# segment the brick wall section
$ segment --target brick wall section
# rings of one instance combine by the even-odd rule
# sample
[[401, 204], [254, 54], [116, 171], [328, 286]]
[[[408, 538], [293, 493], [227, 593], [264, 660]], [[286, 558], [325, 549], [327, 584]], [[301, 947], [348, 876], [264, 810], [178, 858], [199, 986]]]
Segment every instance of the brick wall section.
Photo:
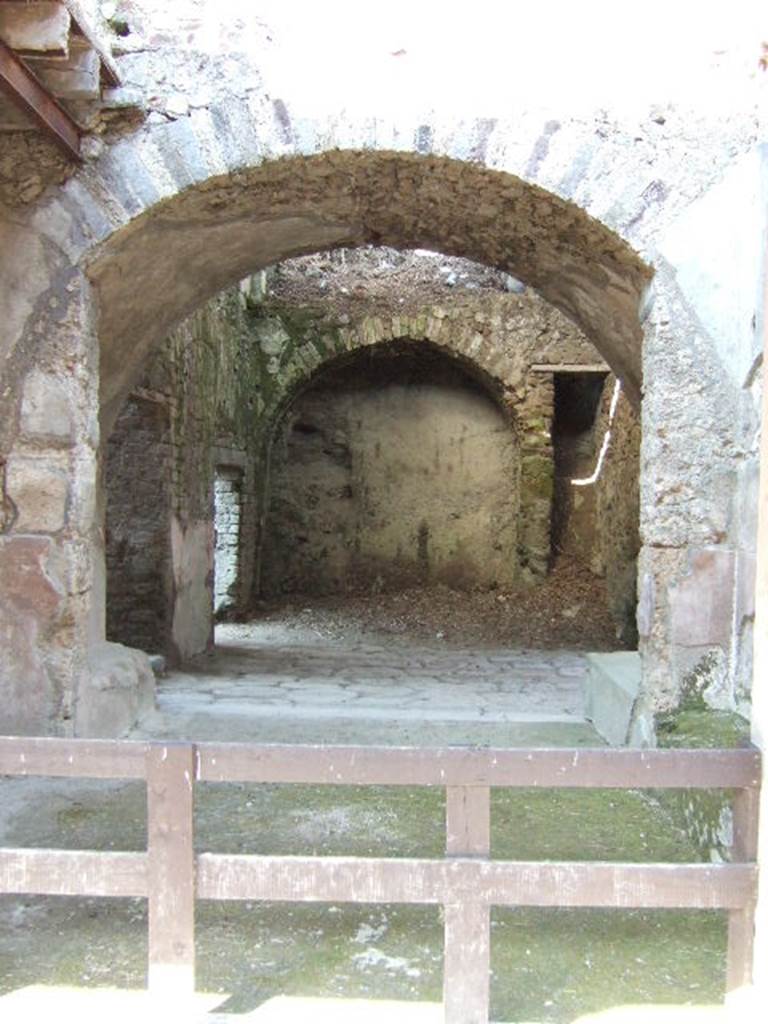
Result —
[[107, 453], [107, 519], [106, 542], [107, 574], [107, 636], [109, 640], [140, 648], [149, 653], [165, 651], [172, 615], [172, 568], [170, 560], [169, 520], [172, 457], [169, 398], [159, 393], [154, 400], [132, 395], [125, 404], [109, 442]]

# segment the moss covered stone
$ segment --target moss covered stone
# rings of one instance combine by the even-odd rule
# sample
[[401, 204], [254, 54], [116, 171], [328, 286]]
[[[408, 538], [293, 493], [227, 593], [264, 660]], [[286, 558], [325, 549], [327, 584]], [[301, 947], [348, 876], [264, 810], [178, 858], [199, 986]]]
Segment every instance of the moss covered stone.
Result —
[[521, 501], [533, 498], [552, 500], [554, 485], [553, 469], [551, 457], [543, 455], [523, 455], [521, 462]]

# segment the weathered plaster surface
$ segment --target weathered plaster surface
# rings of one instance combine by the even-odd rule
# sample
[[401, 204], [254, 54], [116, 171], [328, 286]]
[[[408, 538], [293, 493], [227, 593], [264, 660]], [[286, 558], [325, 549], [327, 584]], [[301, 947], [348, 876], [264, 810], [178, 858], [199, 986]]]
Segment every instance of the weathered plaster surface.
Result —
[[511, 587], [521, 576], [518, 548], [520, 465], [515, 427], [491, 397], [441, 359], [427, 359], [414, 352], [357, 361], [323, 379], [296, 400], [283, 423], [272, 449], [269, 511], [263, 549], [261, 584], [266, 595], [284, 592], [343, 593], [366, 589], [442, 582], [462, 589]]

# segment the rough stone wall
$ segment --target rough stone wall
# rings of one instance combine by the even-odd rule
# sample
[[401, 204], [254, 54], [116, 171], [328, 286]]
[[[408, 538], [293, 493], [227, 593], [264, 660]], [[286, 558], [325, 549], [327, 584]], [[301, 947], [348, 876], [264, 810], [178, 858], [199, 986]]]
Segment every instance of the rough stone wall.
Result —
[[345, 593], [441, 582], [460, 589], [511, 587], [518, 577], [519, 460], [514, 426], [492, 398], [443, 357], [436, 358], [423, 344], [387, 358], [382, 352], [367, 353], [333, 373], [330, 369], [293, 403], [274, 444], [271, 457], [270, 498], [262, 573], [262, 591], [267, 595], [283, 592]]
[[[45, 355], [34, 367], [27, 365], [23, 389], [4, 394], [7, 415], [0, 416], [0, 435], [15, 432], [14, 449], [0, 456], [3, 492], [0, 543], [0, 731], [7, 734], [67, 733], [78, 726], [78, 698], [82, 683], [90, 676], [89, 655], [94, 628], [91, 603], [97, 535], [93, 519], [98, 438], [96, 368], [98, 353], [89, 288], [82, 275], [72, 274], [48, 294], [44, 309], [38, 311], [37, 328], [50, 340]], [[12, 330], [15, 310], [10, 299], [0, 302], [6, 316], [0, 336], [0, 349]]]
[[[711, 700], [743, 703], [749, 683], [750, 566], [754, 565], [753, 483], [756, 463], [758, 359], [763, 326], [762, 275], [766, 225], [764, 77], [757, 67], [754, 33], [708, 54], [681, 38], [649, 77], [637, 63], [650, 51], [585, 36], [582, 43], [619, 62], [608, 76], [570, 38], [557, 60], [571, 61], [572, 76], [551, 56], [551, 23], [533, 42], [524, 34], [527, 63], [511, 61], [496, 21], [465, 11], [459, 53], [475, 53], [503, 88], [463, 92], [450, 54], [441, 74], [430, 74], [413, 54], [410, 78], [376, 33], [380, 75], [360, 74], [358, 89], [323, 97], [326, 74], [307, 75], [306, 54], [281, 52], [266, 74], [273, 34], [250, 32], [259, 11], [232, 18], [232, 4], [128, 3], [134, 24], [118, 55], [127, 90], [138, 94], [147, 119], [120, 131], [101, 125], [84, 139], [84, 164], [38, 195], [15, 186], [3, 191], [0, 231], [1, 382], [0, 450], [5, 461], [3, 571], [14, 582], [2, 593], [2, 708], [23, 706], [25, 727], [69, 729], [88, 668], [88, 648], [103, 639], [97, 475], [99, 436], [94, 417], [99, 384], [107, 424], [168, 331], [201, 302], [258, 268], [301, 253], [366, 242], [438, 249], [504, 268], [535, 288], [579, 322], [638, 402], [644, 379], [639, 622], [644, 671], [638, 740], [652, 740], [652, 713], [675, 704], [690, 672], [708, 673]], [[40, 373], [63, 388], [73, 424], [69, 447], [31, 440], [21, 421], [24, 397], [38, 386]], [[592, 99], [577, 94], [585, 69], [597, 71]], [[652, 50], [667, 39], [651, 17], [635, 29], [652, 29]], [[334, 66], [327, 50], [317, 46], [317, 63]]]
[[[276, 423], [293, 398], [333, 359], [402, 339], [437, 348], [479, 377], [505, 410], [514, 416], [519, 459], [519, 510], [517, 548], [518, 578], [529, 583], [546, 572], [549, 564], [553, 466], [550, 434], [553, 395], [550, 373], [530, 370], [532, 365], [593, 364], [601, 362], [592, 345], [572, 322], [521, 283], [466, 260], [365, 249], [289, 261], [252, 293], [251, 329], [258, 343], [259, 379], [257, 406], [265, 424]], [[265, 497], [269, 494], [268, 457], [266, 450], [257, 473]], [[263, 504], [259, 516], [263, 531], [268, 509]]]
[[[335, 361], [351, 353], [389, 345], [391, 338], [414, 336], [480, 372], [515, 421], [519, 484], [515, 571], [518, 579], [532, 581], [546, 572], [549, 563], [553, 484], [551, 429], [554, 379], [547, 366], [599, 366], [600, 357], [572, 323], [514, 279], [463, 260], [382, 249], [365, 249], [301, 258], [274, 268], [251, 293], [251, 326], [260, 354], [259, 407], [265, 422], [278, 421], [290, 399]], [[580, 515], [591, 538], [587, 546], [579, 539], [585, 563], [597, 574], [606, 576], [618, 634], [624, 643], [635, 638], [639, 423], [624, 397], [612, 426], [613, 440], [598, 484], [577, 494], [578, 509], [571, 508], [570, 532]], [[297, 519], [296, 500], [286, 503], [286, 480], [280, 478], [291, 445], [293, 455], [302, 450], [289, 431], [280, 435], [268, 478], [263, 474], [265, 497], [278, 495], [261, 513], [269, 551], [276, 551], [274, 521], [291, 507], [285, 523]], [[589, 475], [593, 470], [607, 422], [612, 382], [589, 435], [589, 452], [572, 475]], [[273, 557], [261, 580], [268, 591], [276, 589], [277, 565]], [[310, 572], [286, 573], [289, 590], [301, 578], [307, 586]], [[344, 519], [347, 502], [336, 512]]]
[[[446, 579], [458, 585], [531, 582], [547, 571], [552, 491], [552, 382], [545, 368], [558, 362], [592, 364], [600, 357], [572, 323], [514, 279], [463, 260], [371, 249], [296, 260], [249, 279], [209, 304], [169, 337], [119, 418], [110, 443], [123, 460], [109, 459], [107, 477], [112, 493], [108, 514], [110, 635], [179, 660], [204, 649], [210, 636], [211, 608], [242, 612], [250, 596], [290, 589], [332, 589], [351, 573], [365, 586], [412, 579]], [[436, 461], [451, 451], [446, 437], [480, 417], [491, 433], [458, 444], [478, 449], [458, 464], [452, 486], [456, 508], [421, 485], [399, 506], [406, 519], [384, 513], [386, 472], [373, 480], [369, 447], [348, 428], [360, 416], [382, 445], [393, 428], [408, 450], [429, 450]], [[355, 412], [363, 383], [347, 378], [348, 394], [335, 395], [332, 375], [357, 362], [371, 367], [380, 398], [377, 413], [369, 402]], [[136, 409], [152, 400], [168, 414], [167, 438], [154, 444], [130, 435]], [[398, 353], [422, 379], [408, 392], [393, 376], [386, 400], [380, 373]], [[149, 596], [137, 618], [154, 621], [154, 637], [120, 612], [141, 593]], [[140, 567], [151, 569], [151, 581], [126, 571], [126, 533], [138, 538], [133, 550]], [[240, 509], [217, 515], [215, 491], [233, 496], [233, 478], [238, 477]], [[322, 524], [319, 550], [307, 541], [308, 507]], [[335, 566], [324, 581], [316, 581], [308, 567], [317, 556]], [[164, 475], [156, 484], [162, 510], [140, 496], [153, 477]], [[317, 433], [291, 429], [307, 419], [305, 406], [314, 402]], [[388, 520], [389, 535], [370, 513], [373, 507]], [[425, 463], [422, 469], [438, 485], [441, 473]], [[154, 536], [150, 566], [142, 538]], [[217, 552], [212, 552], [212, 518], [217, 530]], [[398, 548], [416, 555], [393, 559]], [[167, 530], [156, 529], [165, 514]]]
[[[161, 651], [174, 663], [205, 651], [212, 642], [214, 595], [214, 483], [216, 466], [223, 464], [242, 467], [241, 510], [244, 544], [236, 553], [247, 576], [253, 557], [253, 480], [253, 466], [248, 454], [253, 443], [254, 401], [250, 372], [250, 347], [243, 328], [245, 314], [241, 291], [236, 287], [207, 304], [170, 336], [127, 403], [112, 432], [106, 474], [110, 498], [107, 510], [108, 627], [113, 638], [148, 651]], [[167, 425], [153, 436], [137, 422], [136, 410], [149, 401], [166, 411]], [[126, 548], [133, 552], [126, 565]]]
[[170, 535], [171, 481], [170, 396], [157, 394], [152, 398], [137, 393], [128, 398], [108, 443], [106, 480], [107, 492], [106, 533], [107, 583], [107, 639], [152, 653], [166, 652], [173, 611]]
[[609, 424], [609, 411], [616, 380], [611, 374], [605, 382], [600, 408], [595, 424], [595, 447], [598, 451], [609, 428], [610, 438], [601, 473], [594, 487], [596, 541], [592, 554], [592, 570], [605, 577], [609, 604], [617, 626], [617, 634], [625, 641], [634, 643], [637, 639], [636, 611], [637, 605], [637, 559], [640, 548], [639, 521], [640, 451], [641, 432], [639, 419], [624, 396], [619, 397], [613, 422]]

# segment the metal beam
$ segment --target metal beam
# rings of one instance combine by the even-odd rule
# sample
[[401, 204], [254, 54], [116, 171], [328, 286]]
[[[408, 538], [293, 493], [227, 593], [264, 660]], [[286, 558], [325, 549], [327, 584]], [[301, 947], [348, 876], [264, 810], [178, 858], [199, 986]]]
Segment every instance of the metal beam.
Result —
[[0, 87], [19, 108], [23, 110], [68, 157], [78, 162], [82, 160], [80, 149], [80, 129], [72, 117], [50, 94], [30, 70], [4, 42], [0, 39]]

